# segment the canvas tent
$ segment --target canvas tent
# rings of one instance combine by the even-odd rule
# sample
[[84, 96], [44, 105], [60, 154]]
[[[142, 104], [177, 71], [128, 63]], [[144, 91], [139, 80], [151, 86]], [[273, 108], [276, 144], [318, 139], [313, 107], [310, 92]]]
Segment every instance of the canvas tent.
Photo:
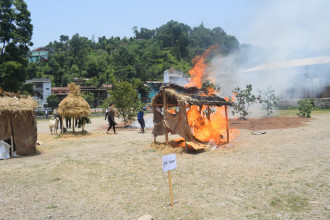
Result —
[[[179, 86], [175, 84], [170, 84], [170, 85], [161, 87], [159, 92], [154, 98], [152, 104], [153, 110], [153, 114], [154, 130], [153, 128], [154, 141], [158, 135], [165, 135], [166, 142], [168, 142], [168, 133], [170, 132], [173, 134], [178, 134], [182, 137], [187, 141], [200, 142], [194, 135], [188, 123], [186, 112], [186, 108], [193, 105], [202, 106], [218, 106], [216, 107], [225, 106], [227, 115], [227, 106], [233, 103], [215, 95], [205, 95], [206, 91], [201, 90], [194, 87], [189, 87], [187, 88]], [[178, 107], [178, 111], [174, 115], [168, 111], [168, 107]], [[229, 137], [228, 124], [227, 127], [227, 142], [229, 142]], [[160, 108], [163, 108], [163, 113], [160, 112]]]
[[[75, 83], [71, 83], [68, 85], [70, 92], [70, 94], [60, 102], [58, 110], [58, 112], [61, 116], [63, 120], [63, 118], [68, 118], [77, 119], [83, 117], [87, 117], [90, 113], [90, 107], [86, 100], [80, 95], [80, 87], [75, 85]], [[74, 122], [73, 124], [73, 132], [74, 130]], [[84, 127], [83, 125], [82, 128]]]
[[23, 95], [13, 93], [5, 92], [0, 88], [0, 140], [9, 140], [12, 138], [15, 146], [16, 154], [20, 155], [24, 155], [33, 154], [36, 148], [37, 134], [37, 127], [35, 113], [35, 109], [37, 108], [37, 104], [31, 97]]

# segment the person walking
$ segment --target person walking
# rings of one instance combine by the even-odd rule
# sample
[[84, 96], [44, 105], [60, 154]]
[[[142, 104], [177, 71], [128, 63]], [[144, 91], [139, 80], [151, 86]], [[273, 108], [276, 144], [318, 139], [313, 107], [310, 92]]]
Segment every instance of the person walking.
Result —
[[145, 128], [144, 113], [144, 112], [146, 109], [144, 106], [143, 109], [138, 112], [138, 114], [137, 118], [139, 123], [141, 127], [141, 132], [144, 133], [145, 133], [144, 128]]
[[114, 117], [115, 119], [115, 112], [113, 106], [113, 104], [110, 104], [109, 107], [109, 109], [107, 113], [106, 111], [105, 120], [108, 119], [109, 125], [109, 126], [106, 133], [109, 134], [109, 130], [110, 130], [112, 126], [113, 128], [114, 134], [117, 134], [115, 129], [115, 125], [117, 125], [117, 122], [116, 124]]

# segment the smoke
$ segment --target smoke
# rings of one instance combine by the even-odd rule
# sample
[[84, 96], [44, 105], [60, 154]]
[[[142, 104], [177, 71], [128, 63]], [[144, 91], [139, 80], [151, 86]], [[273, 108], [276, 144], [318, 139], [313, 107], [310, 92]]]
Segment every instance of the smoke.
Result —
[[[289, 0], [287, 1], [260, 1], [260, 5], [259, 10], [254, 13], [254, 17], [247, 21], [246, 27], [242, 34], [240, 41], [245, 43], [241, 45], [240, 51], [225, 57], [217, 57], [212, 60], [208, 70], [216, 79], [216, 83], [221, 86], [221, 96], [231, 96], [234, 88], [239, 87], [244, 89], [247, 84], [252, 84], [254, 93], [261, 90], [271, 87], [275, 90], [276, 95], [283, 99], [289, 99], [307, 97], [321, 97], [322, 93], [326, 87], [330, 86], [330, 28], [330, 14], [328, 10], [330, 7], [330, 1], [324, 0], [305, 1], [301, 0]], [[327, 56], [328, 63], [313, 65], [305, 65], [310, 61], [318, 62], [316, 57], [320, 57]], [[295, 60], [301, 65], [290, 66], [291, 60]], [[259, 68], [252, 69], [258, 65]]]

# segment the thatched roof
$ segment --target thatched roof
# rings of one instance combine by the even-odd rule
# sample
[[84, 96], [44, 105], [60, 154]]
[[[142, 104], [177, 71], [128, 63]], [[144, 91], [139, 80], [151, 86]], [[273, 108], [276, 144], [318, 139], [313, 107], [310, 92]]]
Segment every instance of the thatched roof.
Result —
[[90, 107], [88, 103], [86, 101], [80, 94], [80, 87], [75, 85], [76, 84], [72, 83], [68, 85], [68, 86], [70, 90], [70, 94], [65, 98], [63, 99], [59, 105], [58, 112], [62, 117], [72, 117], [70, 118], [87, 117], [90, 113]]
[[21, 115], [28, 112], [33, 111], [38, 107], [37, 102], [34, 100], [29, 96], [13, 93], [3, 91], [1, 87], [0, 90], [0, 115], [5, 114]]
[[169, 84], [171, 85], [161, 87], [159, 92], [153, 99], [152, 105], [154, 106], [158, 105], [158, 106], [163, 104], [163, 93], [165, 90], [167, 103], [169, 105], [178, 105], [179, 102], [183, 102], [187, 105], [206, 105], [215, 106], [232, 105], [233, 103], [224, 99], [219, 97], [220, 96], [212, 95], [206, 96], [205, 93], [207, 93], [206, 91], [197, 89], [196, 87], [189, 87], [187, 88], [179, 86], [175, 84]]

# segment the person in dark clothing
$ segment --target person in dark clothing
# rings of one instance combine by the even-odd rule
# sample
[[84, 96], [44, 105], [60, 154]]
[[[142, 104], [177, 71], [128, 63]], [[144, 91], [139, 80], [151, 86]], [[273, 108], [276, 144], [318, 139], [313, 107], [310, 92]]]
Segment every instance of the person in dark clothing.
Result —
[[145, 106], [143, 109], [138, 112], [138, 114], [137, 118], [139, 123], [141, 127], [141, 132], [143, 133], [145, 132], [144, 130], [145, 126], [144, 115], [144, 111], [146, 110]]
[[117, 134], [115, 129], [115, 125], [117, 125], [117, 122], [116, 124], [114, 117], [115, 119], [115, 112], [113, 106], [113, 104], [110, 104], [109, 108], [110, 107], [108, 112], [107, 112], [105, 116], [105, 120], [108, 119], [109, 125], [109, 126], [106, 133], [109, 133], [109, 131], [111, 128], [112, 126], [113, 128], [114, 134]]

